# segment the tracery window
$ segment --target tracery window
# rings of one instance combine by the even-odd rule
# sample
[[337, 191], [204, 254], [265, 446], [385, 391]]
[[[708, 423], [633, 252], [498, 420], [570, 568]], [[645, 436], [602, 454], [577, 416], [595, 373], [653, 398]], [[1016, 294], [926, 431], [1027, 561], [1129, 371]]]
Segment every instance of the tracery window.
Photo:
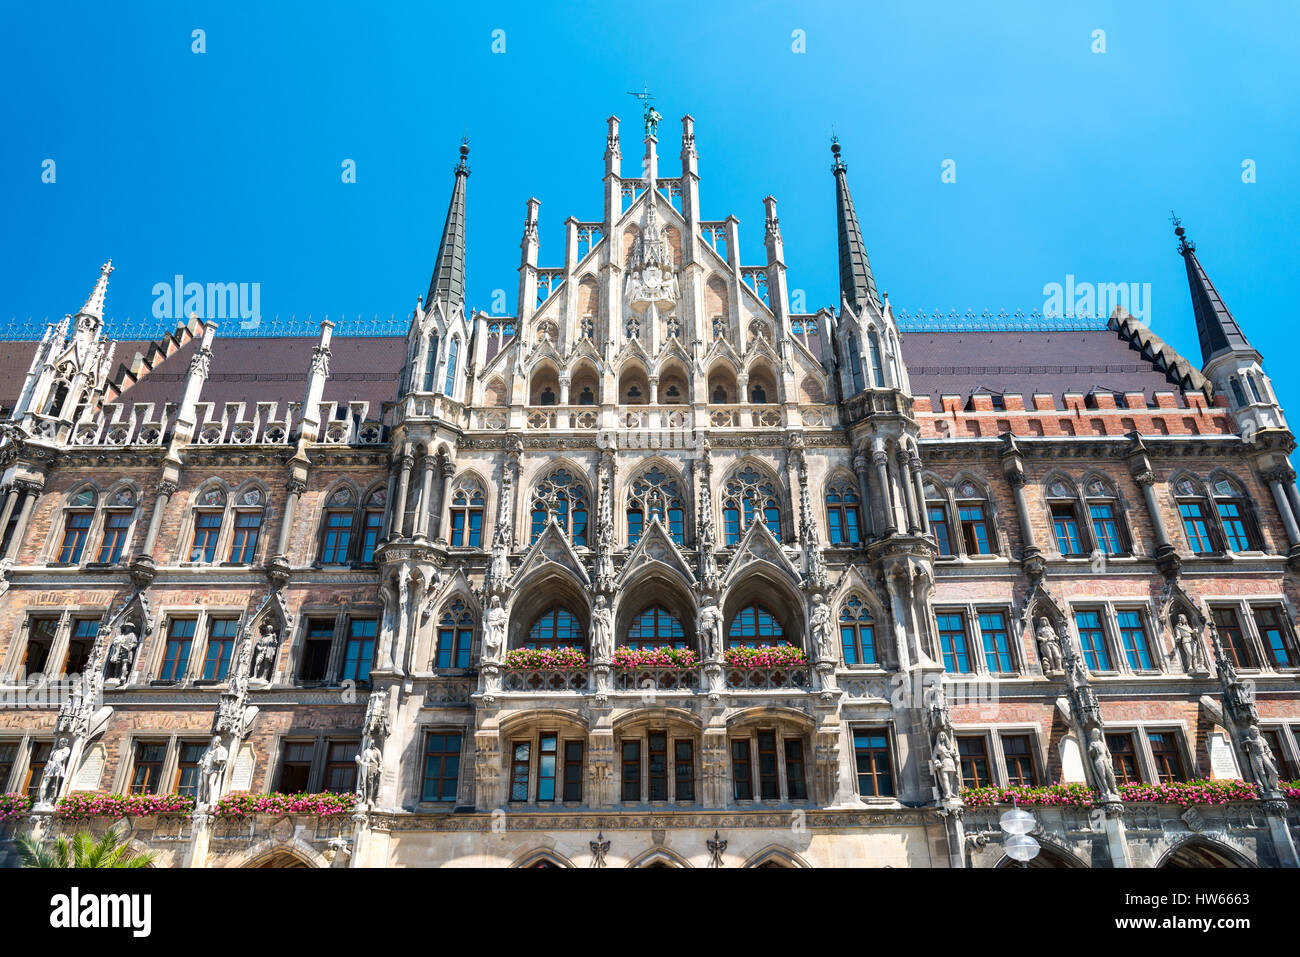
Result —
[[842, 605], [839, 618], [840, 633], [845, 665], [878, 665], [876, 646], [874, 636], [874, 622], [869, 609], [857, 595], [851, 595]]
[[132, 520], [136, 503], [135, 491], [128, 487], [123, 487], [111, 494], [108, 500], [103, 529], [96, 561], [104, 563], [116, 563], [121, 559]]
[[64, 533], [57, 557], [57, 564], [76, 564], [80, 562], [93, 519], [97, 502], [97, 493], [92, 489], [86, 488], [75, 494], [69, 501], [64, 520]]
[[1096, 547], [1104, 554], [1112, 556], [1125, 554], [1129, 551], [1126, 530], [1123, 524], [1123, 518], [1114, 490], [1105, 482], [1099, 479], [1088, 481], [1085, 491], [1088, 514]]
[[443, 393], [453, 397], [459, 346], [459, 341], [458, 337], [453, 336], [449, 343], [446, 367], [446, 373]]
[[652, 466], [633, 481], [629, 489], [626, 512], [628, 539], [629, 545], [637, 543], [646, 525], [656, 517], [661, 522], [674, 542], [680, 546], [684, 542], [684, 505], [677, 480], [657, 466]]
[[209, 562], [214, 561], [227, 499], [225, 491], [219, 487], [213, 486], [200, 493], [197, 499], [189, 561], [194, 562]]
[[835, 545], [847, 544], [856, 545], [861, 543], [860, 525], [859, 498], [856, 490], [851, 483], [845, 481], [832, 484], [827, 490], [826, 497], [830, 544]]
[[523, 647], [531, 649], [543, 648], [580, 647], [584, 645], [582, 630], [576, 617], [567, 608], [555, 602], [533, 621], [523, 641]]
[[945, 493], [934, 483], [927, 481], [924, 485], [924, 491], [928, 522], [936, 543], [939, 557], [951, 557], [953, 553], [948, 505]]
[[437, 333], [430, 334], [427, 349], [422, 392], [433, 392], [434, 386], [438, 354], [439, 339]]
[[873, 329], [868, 332], [868, 339], [872, 380], [875, 387], [880, 388], [885, 386], [881, 345], [878, 333]]
[[1230, 479], [1220, 478], [1211, 486], [1215, 509], [1221, 523], [1228, 548], [1235, 553], [1260, 549], [1260, 544], [1248, 501], [1236, 484]]
[[451, 546], [478, 548], [482, 547], [482, 532], [484, 512], [484, 492], [478, 482], [471, 478], [464, 478], [457, 483], [452, 492], [450, 510], [450, 528], [449, 541]]
[[1065, 482], [1055, 481], [1048, 488], [1049, 508], [1055, 540], [1059, 553], [1063, 556], [1076, 556], [1084, 554], [1086, 550], [1073, 491]]
[[327, 564], [341, 564], [347, 561], [353, 536], [353, 528], [355, 517], [355, 498], [351, 488], [344, 485], [331, 494], [327, 504], [322, 537], [321, 562]]
[[966, 555], [994, 554], [995, 546], [989, 512], [989, 504], [982, 489], [973, 482], [965, 481], [957, 489], [957, 507], [963, 543]]
[[748, 647], [753, 648], [766, 645], [789, 645], [793, 643], [785, 636], [781, 622], [763, 605], [755, 603], [747, 606], [734, 616], [728, 630], [727, 643], [728, 648]]
[[1211, 554], [1216, 550], [1210, 529], [1210, 520], [1206, 510], [1205, 500], [1196, 484], [1191, 479], [1185, 478], [1176, 482], [1175, 489], [1180, 516], [1185, 534], [1192, 552], [1199, 555]]
[[662, 605], [654, 604], [642, 610], [633, 620], [629, 628], [625, 644], [632, 649], [651, 650], [661, 648], [670, 648], [683, 649], [688, 646], [681, 622], [676, 615]]
[[436, 666], [438, 670], [465, 669], [469, 667], [471, 650], [474, 632], [474, 621], [472, 615], [462, 600], [458, 599], [445, 609], [439, 622], [437, 646], [437, 659]]
[[540, 481], [536, 487], [531, 514], [531, 542], [536, 542], [546, 526], [549, 516], [553, 514], [558, 525], [575, 547], [587, 546], [588, 497], [585, 486], [567, 469], [561, 468]]
[[757, 516], [761, 516], [768, 529], [777, 540], [781, 540], [781, 515], [776, 486], [773, 481], [751, 466], [744, 466], [732, 475], [724, 487], [723, 510], [724, 540], [726, 546], [738, 545], [741, 537], [751, 526]]

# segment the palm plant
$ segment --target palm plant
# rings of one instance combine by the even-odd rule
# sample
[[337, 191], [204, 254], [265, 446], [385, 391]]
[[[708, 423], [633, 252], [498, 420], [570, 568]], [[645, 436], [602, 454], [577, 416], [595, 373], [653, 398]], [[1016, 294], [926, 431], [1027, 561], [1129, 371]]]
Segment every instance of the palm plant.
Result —
[[39, 842], [26, 837], [19, 837], [16, 841], [21, 866], [25, 868], [142, 868], [150, 866], [156, 857], [158, 852], [138, 854], [131, 850], [122, 833], [117, 827], [112, 827], [98, 841], [87, 831], [76, 832], [70, 841], [65, 837], [59, 837], [53, 843]]

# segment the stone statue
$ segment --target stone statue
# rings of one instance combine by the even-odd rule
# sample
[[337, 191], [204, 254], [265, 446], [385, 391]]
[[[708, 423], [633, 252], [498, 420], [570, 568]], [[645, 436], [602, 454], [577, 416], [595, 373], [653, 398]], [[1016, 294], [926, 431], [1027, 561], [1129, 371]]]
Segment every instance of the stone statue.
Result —
[[710, 659], [721, 659], [723, 652], [723, 616], [716, 604], [710, 598], [700, 610], [697, 625], [697, 629], [701, 643]]
[[1243, 742], [1256, 783], [1265, 791], [1278, 791], [1280, 787], [1280, 776], [1278, 766], [1270, 747], [1257, 726], [1250, 726]]
[[1060, 639], [1047, 618], [1041, 615], [1037, 620], [1036, 634], [1044, 672], [1061, 672], [1063, 668], [1063, 657]]
[[273, 675], [274, 666], [278, 644], [278, 634], [272, 622], [268, 619], [261, 625], [261, 636], [256, 643], [252, 671], [253, 677], [269, 682]]
[[128, 681], [139, 639], [135, 624], [129, 619], [122, 623], [111, 642], [108, 654], [108, 676], [124, 684]]
[[597, 661], [608, 661], [612, 658], [614, 627], [612, 615], [608, 607], [608, 599], [604, 596], [600, 596], [597, 600], [595, 609], [592, 614], [591, 630], [593, 659]]
[[240, 645], [237, 661], [233, 673], [231, 685], [233, 691], [236, 684], [234, 676], [244, 679], [250, 675], [252, 657], [255, 643], [251, 635], [245, 635]]
[[830, 607], [821, 595], [817, 594], [813, 598], [814, 604], [810, 622], [810, 630], [812, 635], [817, 656], [821, 659], [832, 660], [836, 658], [836, 650], [831, 625]]
[[1203, 646], [1195, 632], [1188, 622], [1186, 615], [1180, 613], [1177, 617], [1175, 627], [1175, 643], [1180, 656], [1184, 672], [1191, 673], [1208, 671]]
[[1119, 800], [1118, 785], [1110, 753], [1106, 745], [1100, 728], [1095, 727], [1091, 730], [1088, 748], [1088, 754], [1094, 773], [1098, 790], [1105, 801]]
[[67, 772], [67, 766], [71, 751], [68, 737], [60, 737], [57, 742], [45, 765], [40, 783], [39, 805], [52, 806], [59, 795]]
[[494, 584], [501, 585], [510, 579], [510, 571], [508, 557], [508, 551], [509, 545], [508, 534], [503, 527], [498, 526], [497, 533], [494, 537], [491, 558], [491, 577]]
[[373, 806], [376, 802], [382, 768], [382, 753], [372, 740], [355, 758], [358, 767], [357, 792], [358, 797], [363, 803]]
[[493, 596], [485, 619], [484, 648], [483, 660], [494, 662], [500, 660], [500, 656], [506, 640], [508, 616], [498, 596]]
[[215, 802], [219, 792], [221, 780], [229, 755], [219, 735], [213, 735], [209, 746], [200, 759], [197, 804], [201, 806], [208, 806]]
[[941, 798], [946, 800], [958, 797], [960, 785], [960, 773], [957, 752], [946, 729], [940, 731], [936, 737], [933, 749], [933, 764], [935, 776], [940, 789]]

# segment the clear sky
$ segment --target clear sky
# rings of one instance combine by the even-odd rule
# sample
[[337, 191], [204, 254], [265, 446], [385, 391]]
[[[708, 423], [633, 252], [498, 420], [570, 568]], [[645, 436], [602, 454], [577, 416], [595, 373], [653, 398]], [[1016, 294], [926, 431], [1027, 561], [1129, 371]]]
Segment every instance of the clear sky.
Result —
[[[562, 265], [564, 218], [599, 219], [606, 116], [624, 118], [624, 166], [639, 159], [639, 105], [625, 92], [647, 84], [658, 100], [663, 176], [676, 174], [681, 114], [696, 117], [704, 218], [740, 217], [742, 258], [762, 262], [762, 196], [777, 196], [792, 289], [804, 289], [809, 311], [838, 299], [830, 130], [838, 132], [876, 278], [898, 310], [1041, 310], [1047, 282], [1150, 282], [1152, 328], [1199, 363], [1185, 276], [1168, 217], [1180, 213], [1214, 282], [1264, 358], [1289, 409], [1300, 415], [1300, 378], [1290, 372], [1295, 235], [1300, 218], [1300, 77], [1292, 47], [1300, 30], [1300, 5], [1292, 3], [744, 3], [391, 3], [0, 3], [0, 223], [0, 317], [54, 317], [77, 310], [105, 258], [116, 262], [107, 302], [111, 316], [151, 316], [156, 282], [260, 282], [263, 315], [406, 314], [428, 285], [461, 135], [470, 135], [468, 274], [470, 306], [490, 309], [494, 289], [505, 289], [513, 312], [525, 200], [541, 199], [541, 266]], [[342, 183], [342, 163], [356, 162], [356, 183]], [[206, 53], [193, 53], [193, 30], [203, 29]], [[55, 183], [42, 182], [44, 160], [55, 160]], [[956, 183], [942, 182], [944, 160], [955, 162]], [[1242, 182], [1244, 161], [1253, 160], [1256, 182]], [[493, 52], [495, 30], [504, 31], [505, 52]]]

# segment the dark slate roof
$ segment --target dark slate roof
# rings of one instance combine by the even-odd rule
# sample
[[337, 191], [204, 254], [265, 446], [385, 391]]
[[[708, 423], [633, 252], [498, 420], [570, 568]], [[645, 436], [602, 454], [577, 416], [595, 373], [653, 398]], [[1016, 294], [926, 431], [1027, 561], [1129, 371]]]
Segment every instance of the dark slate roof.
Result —
[[1238, 351], [1254, 352], [1253, 348], [1217, 291], [1195, 254], [1195, 244], [1186, 239], [1181, 225], [1175, 230], [1180, 239], [1179, 251], [1184, 257], [1193, 307], [1204, 363], [1225, 352]]
[[1155, 391], [1181, 391], [1179, 387], [1112, 329], [1080, 332], [917, 332], [904, 334], [902, 348], [914, 396], [931, 395], [934, 409], [940, 409], [940, 395], [955, 395], [965, 398], [974, 393], [1023, 394], [1029, 407], [1032, 393], [1052, 394], [1058, 398], [1066, 392], [1087, 394], [1094, 391], [1143, 392], [1149, 399]]
[[840, 157], [840, 148], [837, 141], [832, 144], [834, 159], [832, 170], [836, 185], [836, 201], [841, 295], [858, 311], [869, 298], [879, 309], [881, 305], [858, 220], [848, 187], [846, 175], [847, 167]]
[[470, 171], [466, 164], [468, 145], [462, 145], [460, 149], [461, 159], [455, 170], [455, 182], [444, 225], [434, 270], [425, 303], [427, 308], [436, 300], [464, 307], [465, 292], [466, 181]]

